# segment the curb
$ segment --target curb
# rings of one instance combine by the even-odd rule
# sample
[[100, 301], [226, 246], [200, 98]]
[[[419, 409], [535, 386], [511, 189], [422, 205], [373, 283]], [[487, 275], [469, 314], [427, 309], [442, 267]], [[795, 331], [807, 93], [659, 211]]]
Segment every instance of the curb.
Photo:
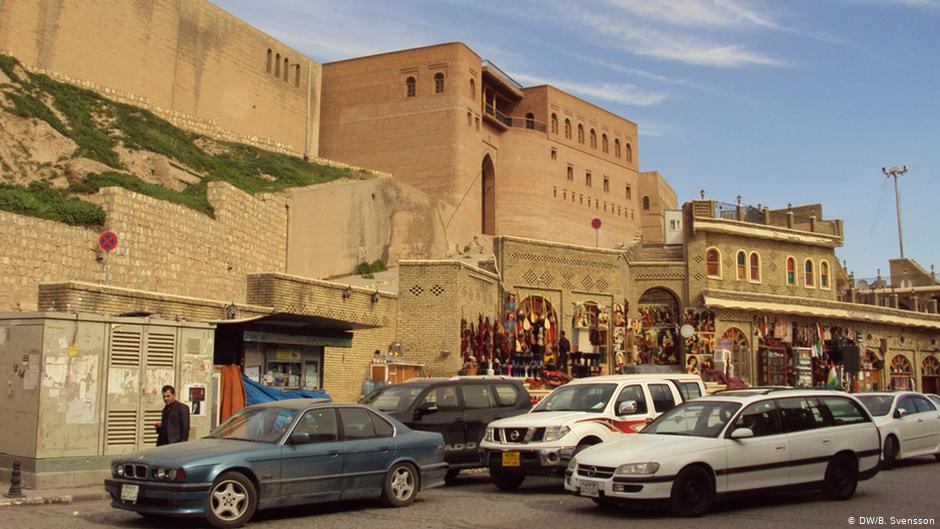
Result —
[[99, 492], [88, 492], [71, 495], [47, 496], [42, 496], [15, 498], [0, 498], [0, 508], [5, 507], [28, 506], [58, 504], [69, 504], [77, 502], [101, 500], [110, 498], [110, 495], [104, 490]]

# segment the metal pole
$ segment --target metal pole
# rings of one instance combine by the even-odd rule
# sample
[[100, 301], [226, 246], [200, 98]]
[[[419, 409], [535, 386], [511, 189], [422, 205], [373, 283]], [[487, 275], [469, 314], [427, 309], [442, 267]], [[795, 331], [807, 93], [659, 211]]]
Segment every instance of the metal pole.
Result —
[[883, 174], [889, 178], [893, 177], [896, 197], [896, 206], [898, 227], [899, 241], [900, 258], [904, 258], [901, 212], [900, 199], [898, 183], [898, 176], [905, 174], [908, 170], [906, 165], [900, 168], [893, 166], [889, 169], [882, 168]]

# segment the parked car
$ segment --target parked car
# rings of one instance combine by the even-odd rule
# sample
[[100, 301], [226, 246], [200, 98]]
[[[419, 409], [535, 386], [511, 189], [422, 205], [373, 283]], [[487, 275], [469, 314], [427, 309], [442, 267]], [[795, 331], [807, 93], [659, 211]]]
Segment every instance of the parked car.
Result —
[[897, 460], [933, 454], [940, 462], [940, 406], [931, 401], [927, 396], [916, 392], [877, 392], [858, 395], [859, 400], [868, 408], [881, 432], [883, 449], [882, 458], [883, 469], [893, 469]]
[[413, 503], [418, 491], [442, 485], [447, 466], [443, 459], [443, 440], [440, 434], [414, 431], [393, 418], [366, 407], [353, 404], [338, 404], [322, 399], [291, 399], [251, 406], [236, 413], [204, 439], [168, 445], [121, 456], [112, 462], [112, 478], [105, 480], [105, 487], [112, 497], [112, 506], [145, 515], [205, 517], [211, 525], [221, 528], [240, 527], [249, 521], [257, 509], [347, 499], [381, 497], [387, 505], [399, 507]]
[[872, 478], [879, 470], [880, 436], [874, 422], [864, 406], [848, 393], [829, 391], [783, 390], [739, 396], [713, 396], [685, 403], [666, 412], [637, 435], [628, 436], [584, 450], [572, 459], [566, 471], [565, 489], [572, 494], [590, 498], [598, 504], [614, 504], [629, 500], [668, 500], [674, 515], [699, 516], [709, 511], [716, 496], [758, 489], [820, 487], [828, 499], [843, 500], [853, 497], [858, 481]]
[[934, 404], [939, 410], [940, 408], [940, 395], [932, 394], [926, 394], [926, 395]]
[[[571, 457], [590, 446], [641, 430], [648, 421], [682, 402], [705, 395], [705, 386], [698, 375], [678, 374], [635, 374], [603, 376], [578, 379], [556, 389], [542, 400], [527, 414], [495, 421], [487, 428], [480, 450], [481, 463], [486, 466], [495, 485], [502, 490], [511, 490], [519, 487], [528, 475], [562, 476]], [[624, 406], [631, 401], [634, 407]]]
[[487, 426], [492, 421], [525, 413], [532, 407], [530, 395], [519, 380], [501, 376], [463, 376], [446, 378], [418, 378], [399, 384], [383, 387], [362, 398], [359, 402], [382, 411], [414, 429], [437, 432], [443, 435], [445, 443], [445, 459], [451, 467], [446, 477], [450, 481], [463, 469], [480, 467], [478, 448]]

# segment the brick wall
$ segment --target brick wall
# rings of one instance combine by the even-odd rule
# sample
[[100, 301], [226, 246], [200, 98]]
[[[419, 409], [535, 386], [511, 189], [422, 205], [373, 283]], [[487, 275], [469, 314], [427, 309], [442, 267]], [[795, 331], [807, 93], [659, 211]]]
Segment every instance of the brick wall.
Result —
[[462, 318], [475, 324], [480, 313], [493, 319], [499, 310], [499, 289], [497, 276], [488, 272], [458, 261], [402, 261], [400, 265], [399, 338], [405, 350], [406, 360], [424, 363], [427, 374], [433, 376], [454, 376], [462, 366], [460, 351], [460, 325]]

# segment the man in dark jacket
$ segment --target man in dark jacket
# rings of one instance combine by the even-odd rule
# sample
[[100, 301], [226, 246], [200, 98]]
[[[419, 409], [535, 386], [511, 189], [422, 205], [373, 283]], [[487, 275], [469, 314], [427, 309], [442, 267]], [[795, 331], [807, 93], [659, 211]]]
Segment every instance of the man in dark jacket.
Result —
[[178, 401], [177, 402], [175, 388], [171, 385], [167, 385], [162, 388], [162, 394], [165, 406], [162, 412], [161, 422], [154, 425], [158, 433], [157, 446], [186, 441], [189, 439], [189, 407]]
[[560, 335], [561, 337], [558, 344], [558, 349], [559, 353], [556, 368], [564, 373], [568, 373], [567, 365], [571, 348], [570, 341], [567, 339], [565, 331], [561, 331]]

